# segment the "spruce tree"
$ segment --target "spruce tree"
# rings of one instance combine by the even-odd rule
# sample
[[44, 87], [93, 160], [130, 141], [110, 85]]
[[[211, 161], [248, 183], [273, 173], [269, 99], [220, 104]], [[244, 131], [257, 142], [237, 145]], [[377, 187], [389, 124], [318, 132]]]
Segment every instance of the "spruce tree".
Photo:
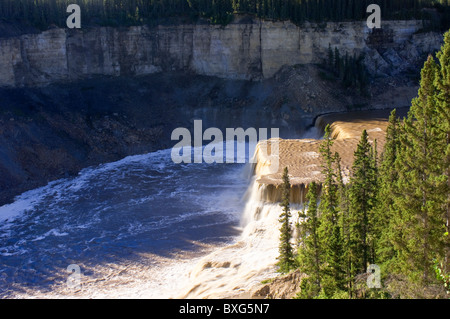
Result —
[[[386, 140], [383, 151], [379, 171], [379, 185], [377, 195], [377, 204], [375, 212], [374, 221], [375, 231], [379, 239], [377, 243], [377, 254], [381, 263], [387, 267], [389, 263], [396, 255], [396, 251], [393, 242], [394, 233], [399, 231], [392, 226], [398, 217], [394, 204], [394, 197], [399, 195], [399, 191], [396, 187], [396, 182], [398, 178], [398, 173], [395, 167], [395, 163], [398, 155], [400, 145], [399, 128], [400, 123], [395, 108], [390, 114], [389, 121], [386, 132]], [[382, 271], [383, 275], [388, 272]]]
[[324, 178], [319, 208], [321, 216], [321, 222], [319, 230], [319, 238], [323, 246], [325, 267], [324, 271], [323, 288], [326, 295], [331, 296], [337, 291], [343, 289], [345, 285], [344, 280], [342, 241], [340, 226], [337, 192], [336, 174], [334, 169], [335, 161], [335, 157], [331, 149], [334, 142], [331, 136], [331, 129], [329, 125], [326, 125], [324, 138], [319, 148], [322, 160], [322, 174]]
[[443, 231], [443, 239], [444, 251], [442, 257], [440, 258], [443, 265], [443, 272], [450, 275], [450, 30], [444, 34], [444, 44], [441, 49], [437, 54], [440, 65], [440, 69], [435, 80], [438, 91], [436, 98], [436, 103], [438, 123], [438, 131], [441, 135], [440, 151], [444, 155], [442, 159], [442, 170], [441, 170], [443, 182], [441, 191], [443, 198], [447, 193], [446, 203], [444, 204], [443, 217], [444, 228]]
[[442, 172], [443, 155], [442, 150], [442, 135], [439, 131], [440, 119], [437, 109], [437, 89], [435, 79], [439, 68], [433, 58], [429, 56], [421, 72], [421, 80], [418, 95], [413, 101], [407, 117], [404, 122], [399, 155], [396, 161], [396, 168], [398, 172], [398, 187], [401, 191], [401, 195], [395, 197], [395, 205], [399, 208], [400, 215], [395, 226], [402, 229], [401, 233], [397, 235], [394, 241], [399, 250], [398, 266], [401, 272], [407, 275], [411, 281], [427, 285], [431, 279], [433, 258], [437, 257], [443, 249], [443, 239], [442, 232], [444, 223], [445, 207], [449, 195], [437, 191], [443, 187]]
[[348, 293], [352, 291], [353, 282], [351, 279], [351, 257], [349, 249], [350, 247], [350, 221], [349, 208], [350, 206], [348, 194], [348, 186], [344, 182], [344, 178], [342, 169], [341, 164], [341, 159], [339, 153], [335, 152], [335, 159], [337, 167], [337, 172], [338, 198], [340, 217], [341, 215], [340, 222], [342, 241], [342, 261], [343, 265], [342, 268], [345, 274], [345, 282], [346, 286], [345, 289]]
[[363, 130], [360, 141], [354, 154], [354, 162], [352, 168], [352, 176], [350, 182], [349, 192], [350, 210], [350, 252], [352, 263], [352, 276], [366, 271], [369, 263], [373, 263], [373, 256], [371, 253], [371, 248], [373, 237], [373, 208], [375, 204], [376, 186], [376, 170], [373, 149], [369, 142], [366, 130]]
[[331, 128], [329, 124], [325, 128], [324, 137], [322, 142], [319, 147], [319, 151], [321, 156], [322, 164], [322, 174], [324, 178], [321, 198], [320, 211], [323, 212], [329, 212], [334, 218], [336, 213], [337, 207], [337, 194], [336, 175], [334, 169], [335, 158], [331, 148], [335, 142], [331, 136]]
[[318, 201], [318, 188], [316, 183], [312, 182], [309, 186], [306, 198], [307, 198], [307, 208], [305, 216], [301, 216], [305, 218], [305, 220], [301, 226], [303, 235], [302, 244], [299, 248], [298, 254], [299, 266], [302, 272], [309, 276], [307, 282], [303, 283], [303, 288], [299, 297], [304, 298], [311, 298], [319, 294], [321, 290], [321, 277], [322, 255], [322, 249], [319, 241], [318, 230], [320, 226], [317, 203]]
[[328, 51], [328, 55], [327, 64], [329, 70], [333, 70], [334, 68], [334, 56], [332, 48], [331, 49], [331, 44], [329, 43]]
[[292, 233], [290, 223], [290, 219], [291, 215], [290, 210], [290, 189], [291, 187], [288, 172], [288, 168], [285, 166], [282, 177], [283, 182], [282, 187], [282, 197], [280, 205], [282, 206], [282, 212], [280, 215], [279, 222], [281, 223], [280, 234], [279, 255], [277, 264], [280, 272], [285, 273], [289, 272], [294, 267], [295, 263], [294, 259], [293, 250], [290, 242], [292, 237]]

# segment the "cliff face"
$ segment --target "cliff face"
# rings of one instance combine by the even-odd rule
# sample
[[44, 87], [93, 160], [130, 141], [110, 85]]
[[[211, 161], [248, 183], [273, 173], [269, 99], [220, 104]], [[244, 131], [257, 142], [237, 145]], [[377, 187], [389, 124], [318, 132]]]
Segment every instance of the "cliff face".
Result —
[[[100, 75], [115, 76], [124, 75], [128, 76], [149, 74], [162, 71], [188, 70], [201, 75], [208, 75], [231, 79], [257, 79], [270, 78], [284, 65], [304, 64], [321, 62], [326, 56], [330, 45], [350, 54], [357, 52], [368, 52], [369, 64], [375, 64], [386, 67], [386, 57], [382, 58], [376, 49], [382, 48], [401, 47], [410, 52], [406, 45], [416, 42], [413, 38], [422, 25], [421, 21], [383, 21], [382, 32], [374, 35], [364, 22], [329, 23], [325, 25], [309, 24], [299, 27], [289, 22], [276, 22], [256, 20], [243, 17], [224, 27], [206, 24], [147, 27], [113, 28], [102, 27], [78, 30], [60, 29], [55, 28], [38, 34], [31, 34], [0, 40], [0, 86], [39, 86], [60, 81], [81, 79], [88, 76]], [[438, 46], [440, 41], [428, 36], [426, 42], [422, 39], [419, 47], [413, 46], [415, 51], [409, 54], [417, 55], [421, 52]]]
[[[383, 29], [372, 32], [361, 22], [331, 23], [324, 25], [306, 24], [300, 28], [288, 22], [273, 22], [241, 17], [225, 27], [206, 24], [119, 28], [51, 29], [45, 32], [0, 39], [0, 177], [0, 204], [11, 201], [13, 196], [25, 190], [40, 186], [51, 180], [73, 174], [86, 166], [119, 159], [128, 155], [172, 147], [171, 132], [175, 127], [192, 127], [193, 119], [203, 119], [205, 127], [279, 127], [282, 138], [298, 138], [319, 114], [357, 109], [406, 107], [417, 93], [417, 82], [407, 74], [417, 74], [427, 54], [437, 51], [442, 41], [442, 36], [434, 33], [416, 33], [421, 27], [421, 21], [383, 21]], [[365, 63], [372, 73], [387, 77], [374, 77], [366, 97], [324, 77], [320, 68], [311, 63], [319, 63], [326, 59], [329, 46], [350, 53], [367, 52]], [[407, 72], [413, 64], [417, 68], [412, 72]]]

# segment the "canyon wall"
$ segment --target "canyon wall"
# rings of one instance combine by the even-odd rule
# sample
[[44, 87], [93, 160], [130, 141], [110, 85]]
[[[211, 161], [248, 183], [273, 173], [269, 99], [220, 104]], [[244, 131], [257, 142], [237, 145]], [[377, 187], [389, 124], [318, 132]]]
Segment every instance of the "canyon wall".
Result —
[[385, 48], [393, 47], [402, 48], [411, 55], [418, 55], [422, 51], [439, 48], [440, 37], [416, 34], [422, 27], [422, 21], [382, 21], [382, 32], [374, 33], [368, 29], [364, 21], [320, 24], [305, 24], [299, 27], [289, 22], [276, 22], [253, 19], [249, 17], [237, 17], [234, 22], [224, 26], [205, 24], [159, 26], [152, 28], [141, 26], [122, 28], [99, 27], [76, 30], [54, 28], [39, 34], [28, 34], [17, 37], [0, 39], [0, 86], [18, 87], [25, 86], [42, 86], [53, 82], [82, 79], [89, 76], [102, 75], [110, 76], [151, 74], [156, 72], [186, 70], [197, 74], [215, 76], [231, 79], [257, 80], [272, 77], [282, 66], [322, 62], [327, 55], [329, 45], [347, 53], [367, 52], [372, 62], [381, 68], [386, 64], [376, 49], [381, 46]]
[[[0, 204], [10, 202], [14, 196], [26, 190], [40, 186], [51, 180], [75, 174], [83, 167], [116, 160], [126, 156], [172, 147], [171, 132], [175, 127], [192, 127], [192, 119], [203, 119], [205, 127], [279, 127], [282, 138], [298, 138], [319, 114], [357, 109], [406, 107], [417, 93], [416, 75], [427, 54], [435, 52], [442, 44], [442, 34], [421, 32], [422, 21], [383, 21], [381, 30], [371, 32], [363, 22], [353, 22], [295, 25], [289, 22], [276, 22], [240, 17], [226, 26], [204, 24], [145, 26], [122, 28], [94, 27], [77, 30], [52, 28], [44, 32], [5, 37], [0, 28], [0, 169]], [[344, 88], [339, 82], [324, 78], [322, 70], [313, 63], [322, 63], [327, 57], [329, 46], [350, 53], [366, 52], [366, 65], [375, 77], [370, 86], [370, 96], [362, 96], [357, 91]]]

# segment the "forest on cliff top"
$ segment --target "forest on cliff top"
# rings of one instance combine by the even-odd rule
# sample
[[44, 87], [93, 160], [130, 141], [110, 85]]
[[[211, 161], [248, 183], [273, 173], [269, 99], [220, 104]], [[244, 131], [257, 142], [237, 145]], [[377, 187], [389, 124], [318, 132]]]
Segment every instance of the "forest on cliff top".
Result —
[[306, 22], [349, 21], [366, 19], [368, 15], [366, 9], [369, 4], [377, 4], [381, 7], [382, 19], [404, 20], [409, 19], [422, 19], [427, 21], [427, 27], [432, 29], [447, 30], [450, 23], [450, 0], [445, 0], [273, 0], [1, 0], [0, 5], [0, 22], [25, 24], [43, 30], [51, 25], [64, 26], [68, 15], [66, 9], [69, 4], [78, 4], [81, 8], [83, 25], [125, 26], [146, 24], [153, 25], [173, 21], [194, 22], [201, 18], [205, 19], [214, 24], [226, 24], [232, 21], [235, 14], [250, 14], [259, 18], [277, 20], [289, 20], [298, 25]]

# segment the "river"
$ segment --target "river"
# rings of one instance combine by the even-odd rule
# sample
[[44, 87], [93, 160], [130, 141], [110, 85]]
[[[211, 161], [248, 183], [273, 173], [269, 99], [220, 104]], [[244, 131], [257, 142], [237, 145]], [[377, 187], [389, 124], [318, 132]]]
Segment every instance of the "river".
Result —
[[[172, 268], [174, 275], [181, 275], [193, 265], [198, 258], [219, 247], [231, 243], [241, 232], [240, 221], [245, 204], [243, 197], [249, 185], [249, 181], [245, 164], [174, 164], [170, 157], [171, 149], [127, 157], [119, 161], [88, 168], [81, 171], [77, 177], [57, 180], [44, 187], [29, 191], [17, 197], [13, 203], [0, 207], [0, 296], [9, 298], [36, 297], [136, 297], [138, 292], [145, 297], [171, 297], [183, 285], [182, 278], [174, 279], [172, 285], [167, 282]], [[67, 288], [68, 266], [73, 264], [80, 267], [81, 285], [77, 289]], [[133, 292], [137, 281], [148, 282], [156, 286], [143, 289], [138, 283], [139, 291]]]

